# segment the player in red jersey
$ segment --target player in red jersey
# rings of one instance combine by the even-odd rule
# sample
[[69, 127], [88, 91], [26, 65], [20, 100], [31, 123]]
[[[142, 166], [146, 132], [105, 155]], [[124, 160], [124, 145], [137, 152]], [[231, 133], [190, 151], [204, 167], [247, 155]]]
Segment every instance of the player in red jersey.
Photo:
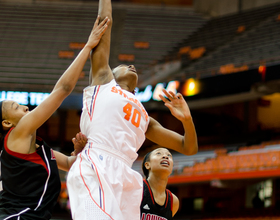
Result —
[[169, 176], [172, 172], [173, 166], [173, 162], [172, 155], [168, 149], [164, 148], [158, 148], [145, 155], [142, 164], [142, 169], [145, 176], [143, 190], [143, 196], [141, 204], [141, 220], [153, 219], [162, 220], [171, 220], [178, 210], [179, 206], [179, 201], [176, 195], [172, 193], [166, 188]]
[[[46, 220], [50, 219], [52, 210], [56, 202], [61, 189], [58, 169], [69, 170], [76, 157], [69, 157], [53, 150], [41, 139], [36, 137], [36, 131], [58, 108], [62, 102], [71, 92], [74, 88], [92, 49], [98, 44], [100, 39], [106, 30], [109, 19], [105, 18], [99, 25], [99, 17], [98, 17], [85, 46], [69, 67], [59, 79], [50, 95], [38, 106], [30, 112], [27, 106], [20, 105], [16, 102], [8, 100], [0, 101], [1, 124], [0, 129], [2, 138], [5, 137], [1, 142], [2, 146], [1, 157], [1, 182], [3, 187], [0, 193], [0, 219], [11, 220], [28, 220], [32, 219], [41, 220]], [[76, 145], [74, 155], [80, 151]], [[77, 135], [78, 140], [81, 134]]]

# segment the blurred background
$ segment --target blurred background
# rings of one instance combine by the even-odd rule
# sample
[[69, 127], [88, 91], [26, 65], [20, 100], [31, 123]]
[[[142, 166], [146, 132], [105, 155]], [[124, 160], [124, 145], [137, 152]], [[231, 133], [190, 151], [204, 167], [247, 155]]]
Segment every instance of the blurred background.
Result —
[[[180, 208], [174, 219], [182, 220], [201, 219], [230, 219], [234, 220], [255, 219], [280, 219], [280, 51], [280, 0], [112, 0], [114, 25], [112, 31], [110, 62], [112, 68], [122, 63], [135, 65], [139, 75], [139, 83], [137, 95], [151, 116], [158, 120], [164, 126], [183, 134], [183, 128], [180, 122], [171, 115], [158, 96], [162, 88], [182, 93], [190, 108], [198, 135], [199, 152], [192, 156], [186, 156], [173, 152], [174, 170], [169, 179], [168, 188], [180, 199]], [[66, 69], [84, 45], [97, 15], [98, 0], [74, 0], [63, 1], [57, 0], [0, 0], [0, 99], [12, 99], [33, 109], [50, 93], [57, 80]], [[45, 139], [50, 146], [67, 154], [73, 150], [72, 139], [79, 130], [79, 122], [82, 105], [82, 89], [88, 85], [89, 65], [88, 61], [73, 92], [56, 112], [38, 131], [38, 135]], [[67, 189], [65, 182], [67, 173], [61, 172], [62, 188], [53, 219], [70, 219]], [[132, 168], [142, 173], [141, 164], [144, 155], [158, 146], [149, 141], [145, 141]]]

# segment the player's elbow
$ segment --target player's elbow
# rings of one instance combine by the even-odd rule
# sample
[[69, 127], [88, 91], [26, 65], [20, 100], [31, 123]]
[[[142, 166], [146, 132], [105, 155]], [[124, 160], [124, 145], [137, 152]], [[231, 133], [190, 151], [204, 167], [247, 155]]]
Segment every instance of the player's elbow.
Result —
[[63, 100], [64, 99], [71, 94], [71, 93], [74, 88], [74, 87], [68, 84], [61, 84], [60, 86], [56, 86], [52, 92], [53, 92], [59, 95], [59, 98], [60, 96]]
[[190, 150], [189, 150], [187, 155], [195, 155], [198, 151], [198, 150], [197, 146], [192, 147]]
[[74, 86], [67, 84], [63, 84], [65, 85], [62, 85], [61, 89], [66, 96], [67, 96], [71, 93], [74, 88]]
[[106, 12], [100, 13], [100, 22], [102, 22], [107, 16], [110, 21], [107, 25], [108, 25], [108, 27], [112, 26], [113, 22], [112, 13], [112, 9], [108, 10], [110, 9], [106, 10]]
[[183, 154], [190, 156], [191, 155], [195, 155], [198, 151], [198, 145], [196, 140], [194, 143], [191, 143], [183, 144]]

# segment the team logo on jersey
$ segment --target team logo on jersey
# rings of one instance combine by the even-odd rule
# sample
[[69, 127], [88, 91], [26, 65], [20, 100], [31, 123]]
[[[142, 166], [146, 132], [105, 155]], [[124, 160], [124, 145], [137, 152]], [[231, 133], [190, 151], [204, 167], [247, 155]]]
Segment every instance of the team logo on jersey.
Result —
[[160, 217], [160, 216], [148, 213], [146, 214], [147, 213], [142, 213], [142, 215], [141, 220], [169, 220], [163, 217]]
[[150, 210], [149, 206], [148, 205], [147, 203], [144, 207], [143, 205], [143, 209]]

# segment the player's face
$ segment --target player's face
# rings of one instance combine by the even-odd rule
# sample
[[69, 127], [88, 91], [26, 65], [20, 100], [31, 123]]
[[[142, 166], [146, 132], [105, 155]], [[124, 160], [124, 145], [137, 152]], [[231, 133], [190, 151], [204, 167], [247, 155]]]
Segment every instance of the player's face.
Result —
[[172, 154], [167, 149], [163, 148], [158, 148], [151, 153], [150, 158], [150, 168], [152, 172], [158, 171], [163, 172], [167, 172], [169, 176], [172, 172], [173, 166], [173, 161]]
[[13, 126], [16, 126], [20, 119], [29, 112], [29, 108], [26, 106], [20, 105], [16, 102], [8, 100], [6, 101], [4, 101], [2, 105], [2, 119], [5, 120], [9, 121]]
[[113, 70], [114, 76], [116, 80], [117, 84], [118, 83], [125, 80], [125, 81], [129, 82], [129, 87], [131, 91], [129, 92], [132, 92], [135, 88], [137, 85], [138, 79], [138, 75], [136, 69], [133, 65], [127, 65], [121, 64]]

